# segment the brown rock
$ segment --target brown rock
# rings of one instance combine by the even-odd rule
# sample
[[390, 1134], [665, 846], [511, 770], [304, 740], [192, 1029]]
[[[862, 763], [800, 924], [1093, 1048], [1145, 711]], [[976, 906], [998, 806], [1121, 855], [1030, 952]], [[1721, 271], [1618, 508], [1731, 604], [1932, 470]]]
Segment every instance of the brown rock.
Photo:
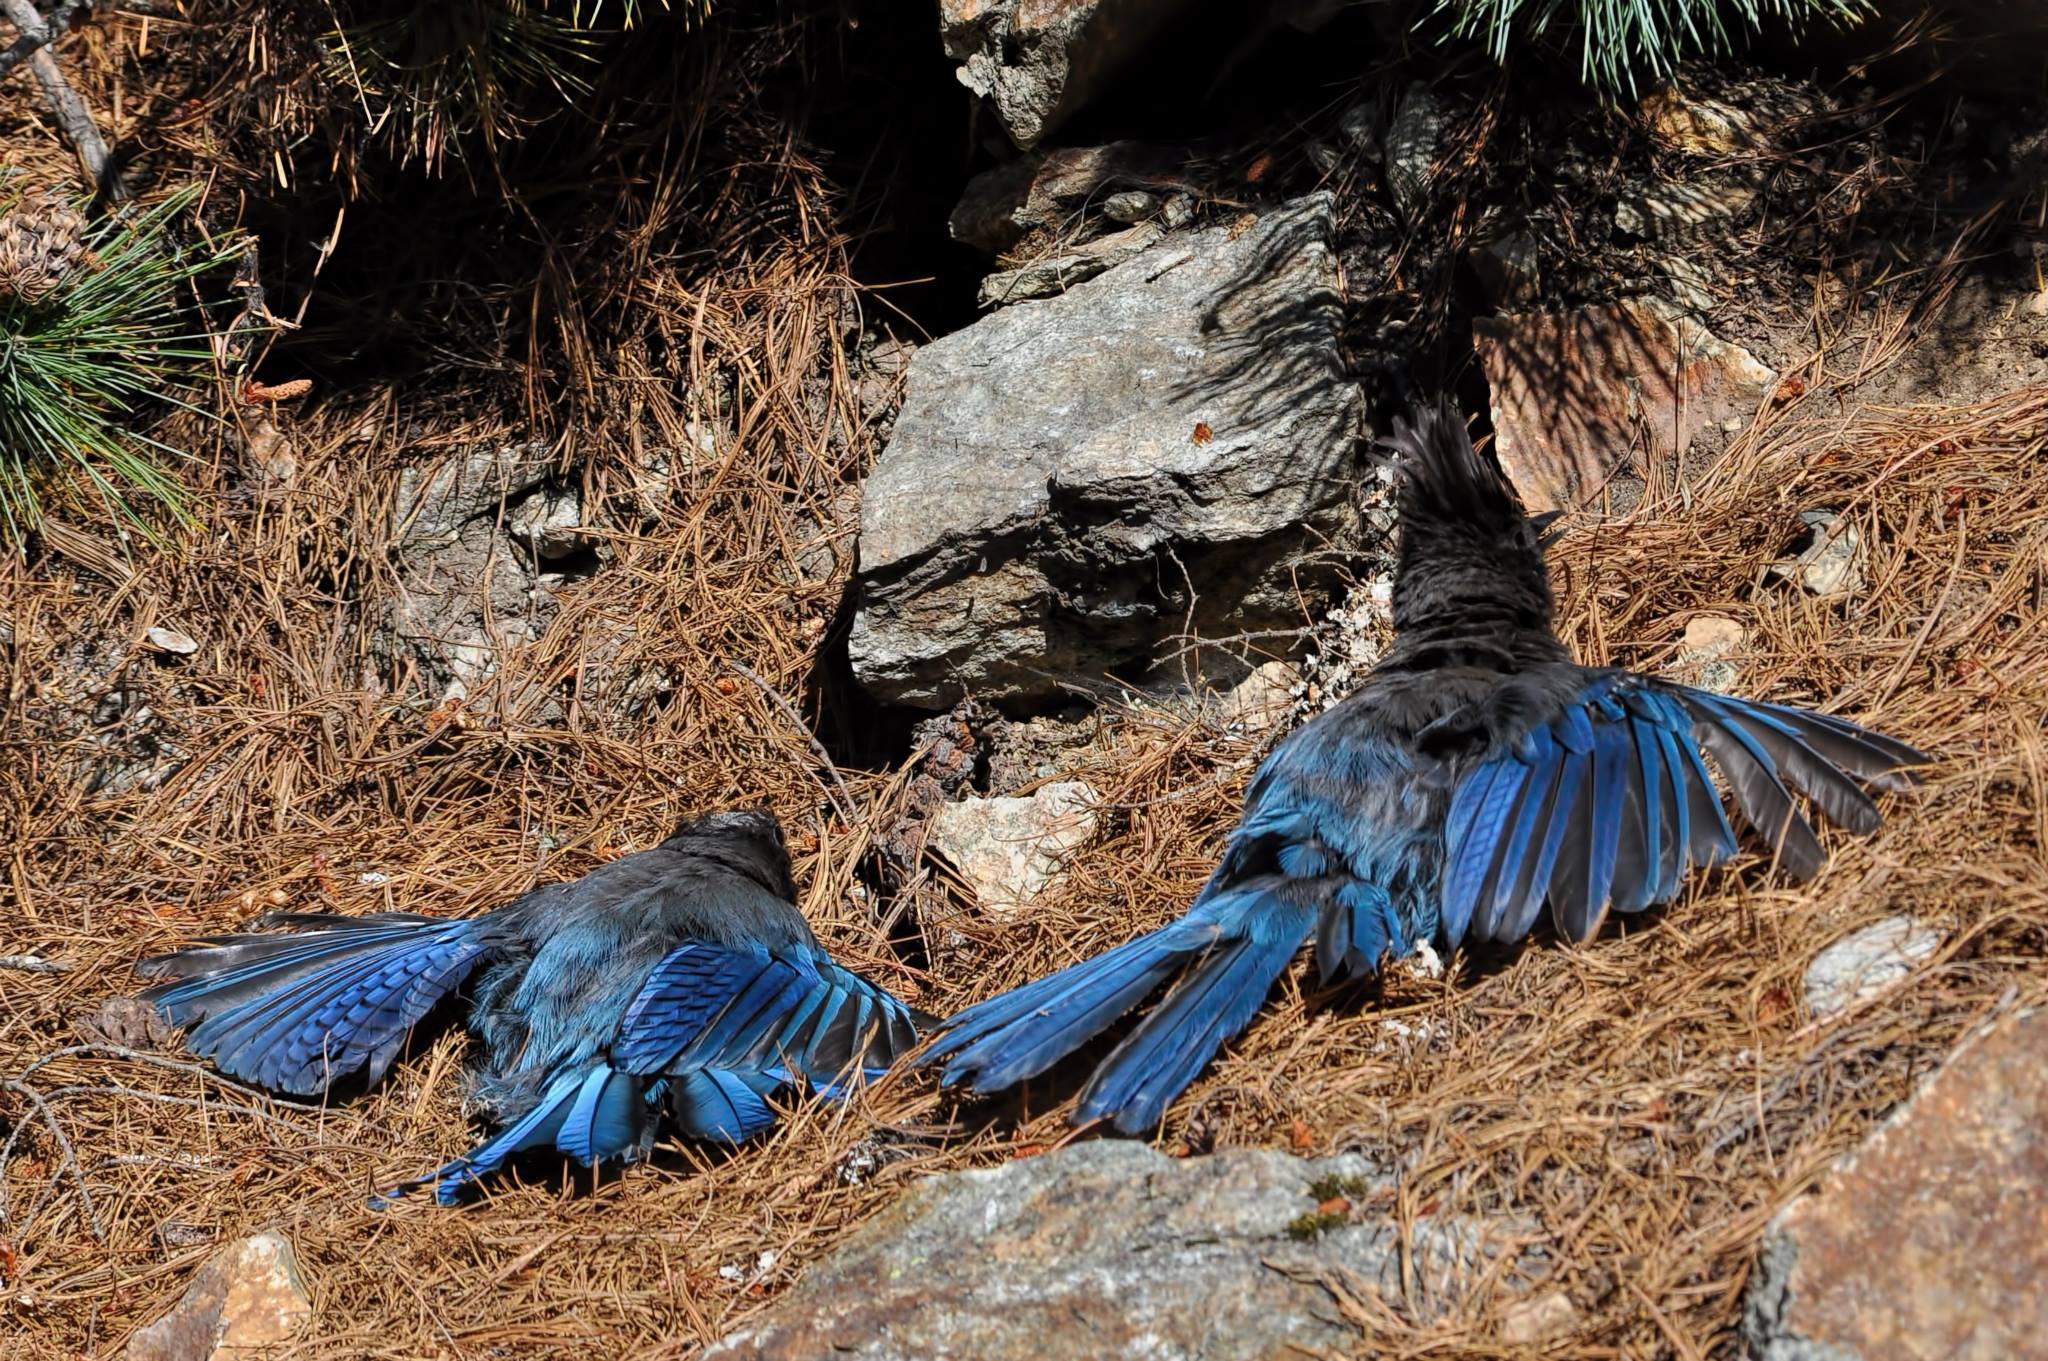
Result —
[[279, 1233], [267, 1232], [234, 1243], [202, 1267], [178, 1304], [165, 1316], [130, 1336], [124, 1354], [128, 1361], [204, 1361], [256, 1355], [257, 1350], [287, 1342], [312, 1314], [291, 1246]]
[[1653, 137], [1677, 150], [1708, 156], [1731, 154], [1756, 148], [1761, 142], [1750, 113], [1714, 99], [1689, 97], [1669, 85], [1644, 96], [1638, 109]]
[[1747, 421], [1775, 385], [1776, 375], [1746, 350], [1721, 340], [1668, 302], [1643, 297], [1556, 314], [1508, 314], [1474, 321], [1475, 342], [1492, 391], [1497, 456], [1532, 512], [1593, 501], [1620, 474], [1632, 475], [1638, 486], [1653, 473], [1676, 476], [1684, 455], [1702, 429]]
[[2029, 1361], [2048, 1353], [2048, 1117], [2048, 1011], [2010, 1015], [1966, 1043], [1898, 1114], [1828, 1175], [1816, 1194], [1794, 1202], [1772, 1223], [1748, 1304], [1746, 1328], [1757, 1361]]

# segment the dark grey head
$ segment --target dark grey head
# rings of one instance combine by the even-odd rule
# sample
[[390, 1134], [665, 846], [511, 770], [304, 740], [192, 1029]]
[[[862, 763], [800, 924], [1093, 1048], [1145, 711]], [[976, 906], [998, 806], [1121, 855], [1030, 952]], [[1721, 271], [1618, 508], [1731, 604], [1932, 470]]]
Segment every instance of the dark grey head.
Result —
[[663, 846], [686, 851], [715, 861], [750, 878], [786, 900], [795, 900], [795, 888], [782, 824], [772, 812], [759, 808], [719, 810], [682, 821]]

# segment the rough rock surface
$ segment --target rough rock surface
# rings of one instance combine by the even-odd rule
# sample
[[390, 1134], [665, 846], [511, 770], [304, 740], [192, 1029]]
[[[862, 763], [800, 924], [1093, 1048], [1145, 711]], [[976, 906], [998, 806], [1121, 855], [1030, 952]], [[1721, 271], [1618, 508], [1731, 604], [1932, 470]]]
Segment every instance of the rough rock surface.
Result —
[[1832, 1016], [1905, 980], [1917, 966], [1935, 954], [1943, 940], [1941, 931], [1919, 924], [1912, 917], [1900, 915], [1887, 918], [1840, 939], [1821, 951], [1806, 970], [1804, 989], [1808, 1010], [1817, 1020]]
[[948, 221], [952, 236], [993, 256], [1008, 250], [1029, 232], [1061, 229], [1093, 207], [1112, 219], [1135, 221], [1161, 206], [1156, 201], [1142, 212], [1136, 200], [1153, 200], [1179, 183], [1186, 151], [1129, 140], [1094, 146], [1050, 149], [1019, 157], [971, 178]]
[[1792, 557], [1774, 564], [1770, 570], [1777, 577], [1798, 582], [1805, 590], [1824, 598], [1861, 594], [1867, 585], [1861, 535], [1855, 524], [1830, 510], [1801, 511], [1800, 520], [1806, 531], [1806, 542]]
[[1162, 239], [1165, 231], [1156, 224], [1142, 223], [1088, 242], [1075, 249], [986, 276], [978, 287], [978, 303], [984, 307], [1055, 296], [1136, 256]]
[[884, 700], [942, 709], [970, 690], [986, 699], [1039, 699], [1155, 657], [1160, 643], [1189, 629], [1211, 637], [1299, 622], [1301, 602], [1323, 584], [1299, 555], [1357, 542], [1361, 523], [1353, 498], [1360, 398], [1340, 370], [1331, 201], [1320, 194], [1236, 223], [1175, 237], [1055, 299], [1011, 306], [916, 352], [893, 436], [864, 490], [851, 661], [862, 683]]
[[457, 451], [431, 462], [409, 465], [402, 470], [391, 516], [393, 538], [403, 543], [451, 538], [469, 521], [496, 512], [501, 503], [512, 501], [545, 481], [553, 463], [543, 443], [491, 444]]
[[1082, 106], [1153, 33], [1188, 4], [1188, 0], [940, 0], [941, 33], [947, 55], [962, 63], [958, 76], [963, 84], [988, 100], [1016, 145], [1029, 149]]
[[444, 695], [465, 696], [496, 673], [504, 651], [538, 638], [554, 603], [536, 584], [513, 540], [488, 519], [478, 518], [462, 526], [451, 543], [401, 551], [397, 562], [399, 582], [386, 607], [386, 635], [417, 663], [424, 677]]
[[206, 1361], [210, 1358], [250, 1357], [288, 1341], [313, 1313], [292, 1248], [283, 1235], [268, 1231], [234, 1243], [202, 1267], [177, 1305], [164, 1317], [132, 1334], [123, 1353], [128, 1361]]
[[1679, 475], [1685, 455], [1701, 431], [1746, 423], [1775, 385], [1776, 375], [1747, 351], [1718, 337], [1668, 303], [1646, 297], [1554, 314], [1510, 314], [1474, 320], [1475, 342], [1492, 391], [1497, 456], [1532, 511], [1585, 504], [1609, 489], [1617, 511], [1633, 505], [1652, 470], [1667, 478]]
[[[1350, 1203], [1375, 1189], [1366, 1164], [1354, 1156], [1308, 1161], [1269, 1150], [1239, 1150], [1178, 1162], [1140, 1143], [1103, 1139], [999, 1167], [935, 1177], [917, 1186], [808, 1274], [756, 1322], [707, 1351], [705, 1359], [840, 1357], [877, 1361], [1089, 1361], [1093, 1358], [1202, 1361], [1357, 1353], [1363, 1338], [1335, 1307], [1334, 1288], [1393, 1297], [1402, 1292], [1403, 1250], [1399, 1231], [1383, 1214], [1348, 1223]], [[1473, 1225], [1444, 1221], [1418, 1233], [1408, 1248], [1417, 1286], [1413, 1299], [1442, 1307], [1456, 1300], [1484, 1248]]]
[[1745, 1326], [1752, 1355], [1763, 1361], [2019, 1361], [2048, 1354], [2048, 1123], [2048, 1011], [2011, 1014], [1965, 1044], [1898, 1114], [1827, 1176], [1816, 1193], [1794, 1202], [1773, 1221], [1751, 1289]]
[[1096, 793], [1086, 782], [1065, 781], [1047, 785], [1026, 796], [969, 799], [940, 807], [934, 818], [927, 846], [941, 853], [973, 892], [980, 910], [1000, 916], [1024, 910], [1054, 881], [1068, 856], [1094, 834]]

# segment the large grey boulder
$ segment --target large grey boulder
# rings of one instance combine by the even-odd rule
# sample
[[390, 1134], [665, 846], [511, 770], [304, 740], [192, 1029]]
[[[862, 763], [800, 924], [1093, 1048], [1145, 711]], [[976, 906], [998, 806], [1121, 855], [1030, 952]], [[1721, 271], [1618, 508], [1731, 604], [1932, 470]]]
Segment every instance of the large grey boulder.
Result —
[[1320, 194], [1223, 226], [1172, 236], [1139, 256], [1050, 300], [1015, 304], [916, 352], [894, 434], [864, 489], [851, 660], [861, 682], [885, 701], [943, 709], [969, 691], [993, 700], [1033, 701], [1155, 659], [1163, 642], [1189, 629], [1208, 637], [1296, 624], [1327, 581], [1304, 556], [1355, 546], [1364, 537], [1354, 499], [1361, 398], [1338, 364], [1339, 308], [1331, 200]]
[[1141, 1143], [1097, 1140], [999, 1167], [935, 1177], [915, 1187], [820, 1264], [757, 1320], [707, 1351], [704, 1361], [803, 1361], [828, 1356], [874, 1361], [1090, 1361], [1094, 1358], [1206, 1361], [1354, 1353], [1364, 1340], [1333, 1299], [1333, 1289], [1407, 1299], [1423, 1314], [1456, 1306], [1483, 1271], [1487, 1248], [1476, 1225], [1443, 1219], [1418, 1228], [1406, 1244], [1391, 1214], [1357, 1212], [1384, 1185], [1356, 1155], [1306, 1161], [1273, 1150], [1240, 1150], [1176, 1161]]

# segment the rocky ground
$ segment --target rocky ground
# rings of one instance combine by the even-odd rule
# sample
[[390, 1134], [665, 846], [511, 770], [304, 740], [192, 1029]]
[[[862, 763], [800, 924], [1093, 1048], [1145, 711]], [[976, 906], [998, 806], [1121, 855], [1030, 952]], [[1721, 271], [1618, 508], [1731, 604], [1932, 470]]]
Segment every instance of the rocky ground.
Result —
[[[14, 912], [0, 936], [0, 1308], [50, 1354], [198, 1358], [289, 1340], [294, 1355], [1120, 1356], [1429, 1355], [1888, 1357], [2037, 1355], [2047, 1177], [2039, 1052], [2048, 920], [2040, 719], [2048, 694], [2040, 501], [2048, 486], [2048, 105], [1989, 65], [1929, 78], [1926, 59], [1749, 54], [1607, 107], [1463, 54], [1407, 44], [1380, 13], [1285, 5], [1225, 78], [1244, 92], [1163, 112], [1146, 94], [1189, 51], [1176, 4], [945, 4], [890, 72], [971, 91], [981, 143], [963, 164], [905, 173], [870, 251], [794, 226], [778, 250], [642, 280], [648, 336], [616, 363], [619, 398], [578, 435], [467, 408], [460, 385], [358, 387], [238, 416], [201, 485], [207, 527], [163, 552], [61, 519], [5, 578]], [[1389, 504], [1375, 438], [1403, 402], [1437, 388], [1457, 393], [1530, 505], [1566, 511], [1555, 560], [1566, 636], [1581, 656], [1866, 717], [1944, 757], [1928, 784], [1811, 887], [1740, 865], [1648, 925], [1575, 949], [1459, 957], [1326, 998], [1300, 973], [1148, 1143], [1071, 1137], [1060, 1074], [1007, 1102], [960, 1104], [907, 1076], [726, 1158], [687, 1148], [597, 1184], [544, 1170], [463, 1213], [365, 1211], [361, 1192], [463, 1143], [458, 1035], [428, 1036], [383, 1091], [322, 1111], [271, 1102], [178, 1066], [122, 993], [138, 954], [274, 906], [467, 912], [651, 841], [680, 807], [765, 797], [792, 827], [807, 910], [836, 951], [942, 1013], [1174, 916], [1207, 871], [1245, 779], [1278, 734], [1345, 695], [1386, 641]], [[1308, 83], [1291, 67], [1341, 40], [1366, 55]]]

